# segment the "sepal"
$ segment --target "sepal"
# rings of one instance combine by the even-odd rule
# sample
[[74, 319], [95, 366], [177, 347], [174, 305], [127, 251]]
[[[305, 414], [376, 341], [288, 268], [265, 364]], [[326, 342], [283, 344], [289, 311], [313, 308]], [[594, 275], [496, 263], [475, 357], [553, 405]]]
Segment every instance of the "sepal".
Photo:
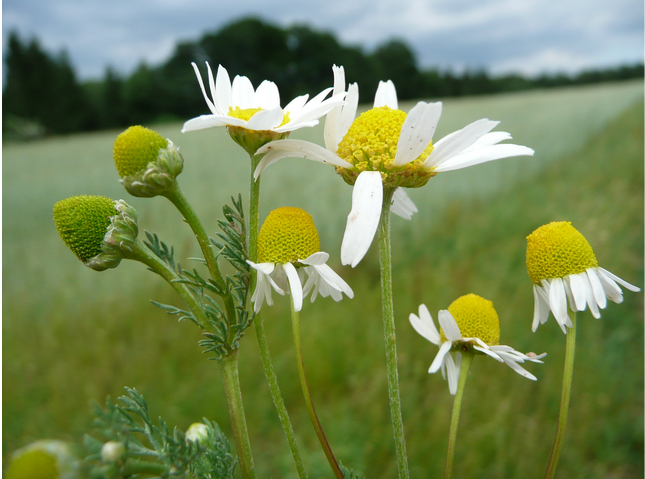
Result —
[[129, 193], [137, 197], [144, 197], [148, 198], [160, 195], [172, 189], [176, 184], [176, 178], [183, 170], [184, 161], [179, 149], [172, 141], [168, 139], [168, 147], [160, 149], [156, 159], [148, 163], [146, 168], [139, 171], [131, 175], [122, 177], [120, 181]]

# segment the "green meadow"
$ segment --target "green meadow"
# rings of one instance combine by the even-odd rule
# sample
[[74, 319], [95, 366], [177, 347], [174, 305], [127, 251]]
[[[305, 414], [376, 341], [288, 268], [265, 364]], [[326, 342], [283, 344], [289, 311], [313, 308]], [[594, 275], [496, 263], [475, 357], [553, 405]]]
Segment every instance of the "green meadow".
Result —
[[[455, 478], [538, 478], [544, 475], [555, 431], [561, 387], [565, 338], [553, 318], [532, 333], [533, 294], [525, 266], [526, 235], [553, 220], [569, 220], [591, 242], [601, 266], [643, 289], [643, 81], [620, 83], [446, 100], [436, 139], [484, 116], [502, 122], [497, 130], [511, 132], [514, 142], [534, 148], [536, 156], [507, 159], [439, 175], [422, 188], [407, 191], [420, 211], [409, 221], [392, 217], [394, 300], [403, 414], [411, 472], [413, 478], [438, 477], [443, 473], [452, 400], [442, 375], [426, 373], [438, 349], [414, 332], [407, 318], [424, 302], [434, 317], [460, 295], [473, 292], [493, 301], [500, 318], [501, 342], [524, 352], [548, 353], [544, 364], [528, 364], [538, 381], [525, 380], [507, 367], [483, 357], [474, 361], [465, 392], [455, 455]], [[153, 231], [174, 248], [184, 267], [199, 267], [187, 258], [200, 255], [189, 230], [167, 200], [133, 198], [121, 187], [112, 160], [112, 145], [119, 130], [3, 145], [3, 456], [41, 437], [77, 441], [91, 429], [92, 407], [123, 395], [125, 386], [137, 388], [148, 400], [153, 415], [183, 429], [204, 417], [219, 423], [231, 439], [227, 409], [217, 366], [198, 348], [199, 330], [154, 307], [148, 299], [182, 306], [170, 287], [137, 263], [124, 261], [118, 269], [98, 273], [83, 266], [58, 238], [51, 215], [54, 202], [73, 195], [95, 194], [124, 199], [138, 209], [140, 230]], [[340, 266], [340, 245], [352, 192], [330, 167], [299, 159], [286, 159], [266, 170], [262, 177], [261, 218], [279, 206], [297, 206], [310, 212], [318, 228], [323, 250], [331, 253], [330, 265], [354, 288], [355, 299], [306, 301], [300, 318], [303, 347], [313, 398], [330, 444], [342, 462], [368, 478], [395, 478], [396, 468], [388, 404], [379, 287], [378, 255], [374, 246], [356, 269]], [[579, 314], [577, 352], [568, 427], [556, 477], [577, 478], [643, 478], [643, 294], [626, 291], [623, 304], [610, 303], [598, 321], [587, 311]], [[151, 126], [180, 146], [186, 162], [179, 182], [214, 237], [222, 205], [239, 192], [247, 205], [249, 164], [244, 152], [220, 128], [182, 134], [180, 123]], [[240, 378], [258, 477], [295, 478], [295, 471], [263, 373], [254, 331], [251, 327], [240, 344]], [[332, 477], [308, 418], [298, 380], [287, 299], [274, 295], [275, 307], [262, 309], [273, 361], [311, 478]], [[322, 143], [321, 126], [291, 135]]]

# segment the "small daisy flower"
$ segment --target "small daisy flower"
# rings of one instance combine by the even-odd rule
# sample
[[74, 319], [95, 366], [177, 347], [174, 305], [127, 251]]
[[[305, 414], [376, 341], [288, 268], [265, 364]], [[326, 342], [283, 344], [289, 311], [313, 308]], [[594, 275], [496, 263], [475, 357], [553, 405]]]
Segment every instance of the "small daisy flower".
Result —
[[285, 138], [292, 131], [305, 127], [317, 126], [320, 118], [334, 108], [344, 103], [345, 92], [340, 92], [325, 100], [333, 88], [327, 88], [308, 102], [308, 95], [298, 96], [283, 108], [280, 105], [280, 95], [275, 83], [264, 80], [256, 90], [246, 76], [236, 76], [231, 84], [227, 70], [220, 64], [215, 80], [209, 64], [206, 61], [211, 98], [207, 93], [197, 65], [192, 63], [202, 92], [211, 114], [193, 118], [185, 123], [182, 132], [191, 131], [220, 126], [226, 126], [233, 139], [249, 151], [252, 146], [259, 143], [251, 153], [255, 152], [261, 145], [269, 141]]
[[[258, 263], [247, 261], [257, 272], [257, 285], [251, 299], [254, 304], [254, 311], [258, 313], [265, 299], [268, 305], [273, 305], [271, 293], [272, 288], [279, 294], [283, 295], [289, 289], [293, 298], [295, 312], [301, 310], [303, 300], [311, 291], [311, 303], [319, 294], [323, 297], [331, 296], [335, 301], [341, 301], [342, 293], [353, 299], [353, 291], [345, 281], [326, 264], [329, 257], [328, 253], [320, 251], [319, 237], [311, 216], [302, 209], [291, 207], [283, 207], [272, 211], [266, 219], [258, 235]], [[306, 283], [302, 285], [304, 277], [303, 270], [308, 276]]]
[[[448, 379], [450, 392], [453, 396], [457, 390], [462, 352], [482, 353], [506, 364], [519, 374], [531, 380], [538, 379], [518, 364], [527, 361], [542, 363], [541, 359], [547, 354], [536, 355], [532, 353], [524, 354], [515, 350], [509, 346], [499, 345], [500, 331], [498, 316], [492, 302], [473, 294], [468, 294], [457, 299], [445, 310], [439, 311], [440, 332], [436, 327], [427, 307], [423, 304], [419, 306], [419, 316], [411, 313], [409, 319], [414, 329], [422, 336], [440, 348], [428, 372], [434, 373], [441, 369], [443, 377]], [[455, 351], [455, 359], [449, 352]]]
[[[380, 82], [375, 96], [373, 108], [355, 118], [358, 102], [358, 85], [350, 85], [347, 92], [347, 104], [335, 108], [327, 114], [325, 126], [325, 148], [302, 140], [289, 140], [267, 143], [256, 153], [265, 155], [255, 171], [256, 179], [266, 167], [284, 157], [300, 157], [332, 165], [348, 184], [353, 185], [352, 204], [341, 249], [341, 261], [354, 267], [362, 259], [372, 242], [380, 218], [384, 189], [411, 188], [421, 187], [439, 173], [462, 168], [502, 158], [534, 154], [533, 150], [524, 146], [497, 143], [512, 138], [508, 132], [491, 132], [500, 122], [483, 119], [474, 122], [462, 129], [452, 133], [433, 144], [432, 140], [442, 111], [442, 103], [418, 102], [407, 114], [398, 109], [398, 101], [394, 83]], [[409, 218], [416, 208], [402, 190], [396, 198], [393, 212]], [[334, 96], [345, 92], [344, 68], [334, 66]], [[396, 203], [407, 205], [402, 207]]]
[[533, 285], [535, 304], [532, 328], [535, 332], [539, 325], [546, 322], [551, 311], [565, 335], [568, 327], [573, 327], [568, 314], [568, 308], [574, 312], [586, 310], [587, 304], [594, 318], [600, 318], [600, 309], [606, 308], [608, 298], [616, 303], [622, 303], [623, 297], [619, 284], [632, 291], [637, 292], [641, 290], [599, 266], [593, 250], [585, 237], [572, 226], [570, 222], [552, 222], [537, 229], [527, 237], [527, 251], [526, 256], [527, 270]]

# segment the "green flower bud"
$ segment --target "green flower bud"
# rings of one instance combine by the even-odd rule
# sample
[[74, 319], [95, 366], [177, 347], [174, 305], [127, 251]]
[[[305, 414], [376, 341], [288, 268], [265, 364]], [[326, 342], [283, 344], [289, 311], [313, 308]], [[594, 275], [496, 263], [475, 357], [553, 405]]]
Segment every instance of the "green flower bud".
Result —
[[114, 145], [113, 154], [116, 167], [121, 178], [121, 182], [129, 193], [138, 197], [153, 197], [164, 193], [174, 186], [176, 182], [176, 177], [183, 171], [183, 159], [178, 148], [170, 141], [152, 130], [139, 126], [132, 126], [118, 136]]
[[242, 127], [234, 126], [228, 126], [227, 130], [231, 138], [246, 151], [249, 155], [254, 156], [257, 150], [265, 144], [275, 140], [286, 139], [289, 135], [290, 132], [280, 133], [268, 130], [262, 131], [250, 130]]
[[40, 440], [18, 450], [13, 453], [8, 467], [4, 475], [5, 479], [75, 479], [78, 475], [78, 463], [71, 453], [68, 445], [61, 441], [51, 440]]
[[188, 441], [197, 442], [204, 442], [208, 440], [209, 434], [209, 430], [208, 426], [202, 423], [193, 423], [188, 429], [185, 436]]
[[122, 259], [132, 252], [138, 234], [137, 217], [136, 210], [122, 200], [116, 201], [106, 197], [85, 195], [72, 197], [58, 202], [54, 205], [54, 219], [57, 230], [63, 241], [82, 262], [87, 266], [98, 271], [117, 267]]

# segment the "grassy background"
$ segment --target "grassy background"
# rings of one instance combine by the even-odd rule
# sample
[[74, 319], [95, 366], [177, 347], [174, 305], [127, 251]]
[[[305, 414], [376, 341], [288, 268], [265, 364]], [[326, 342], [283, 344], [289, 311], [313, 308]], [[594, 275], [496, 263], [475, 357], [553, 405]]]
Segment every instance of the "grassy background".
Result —
[[[503, 121], [498, 130], [512, 132], [515, 142], [535, 148], [536, 157], [508, 159], [440, 175], [423, 188], [408, 191], [420, 210], [411, 221], [393, 219], [394, 294], [403, 410], [412, 477], [438, 477], [443, 468], [452, 399], [442, 378], [426, 372], [438, 349], [413, 332], [406, 318], [424, 302], [433, 315], [461, 295], [472, 291], [493, 301], [500, 316], [503, 342], [523, 351], [549, 352], [545, 365], [529, 365], [540, 381], [533, 384], [493, 361], [477, 360], [471, 369], [460, 426], [455, 469], [456, 477], [541, 477], [547, 461], [557, 418], [565, 339], [552, 319], [535, 334], [530, 331], [534, 298], [524, 265], [525, 237], [538, 226], [553, 220], [569, 220], [590, 240], [601, 265], [630, 282], [643, 287], [643, 82], [633, 82], [445, 101], [437, 138], [483, 116]], [[140, 227], [157, 232], [183, 258], [199, 254], [187, 230], [165, 199], [133, 199], [119, 186], [110, 155], [116, 131], [51, 139], [3, 148], [3, 455], [35, 439], [49, 437], [76, 440], [89, 428], [91, 405], [122, 394], [124, 386], [136, 387], [147, 397], [153, 413], [182, 428], [205, 416], [228, 428], [228, 415], [215, 363], [207, 361], [196, 345], [200, 334], [191, 324], [178, 324], [151, 305], [148, 298], [180, 305], [171, 290], [137, 264], [125, 262], [116, 270], [99, 274], [81, 266], [56, 236], [50, 208], [57, 200], [77, 194], [98, 194], [125, 199], [139, 209]], [[329, 167], [292, 158], [274, 165], [263, 175], [261, 216], [282, 205], [299, 206], [312, 214], [320, 232], [322, 248], [332, 255], [331, 264], [355, 290], [355, 300], [307, 302], [301, 315], [303, 342], [310, 383], [323, 426], [338, 458], [368, 477], [396, 477], [389, 415], [378, 288], [378, 261], [374, 247], [355, 271], [338, 265], [340, 241], [352, 193]], [[600, 321], [581, 313], [569, 427], [559, 468], [561, 478], [643, 477], [643, 295], [627, 292], [623, 305], [610, 304]], [[179, 180], [205, 223], [213, 226], [227, 197], [248, 190], [248, 158], [218, 129], [180, 135], [180, 125], [162, 125], [156, 129], [180, 145], [187, 164]], [[252, 327], [242, 344], [240, 374], [255, 460], [260, 477], [293, 477], [291, 461], [264, 378]], [[274, 363], [311, 477], [331, 476], [307, 417], [297, 380], [287, 302], [280, 299], [264, 316]], [[293, 137], [321, 142], [321, 127], [295, 133]]]

